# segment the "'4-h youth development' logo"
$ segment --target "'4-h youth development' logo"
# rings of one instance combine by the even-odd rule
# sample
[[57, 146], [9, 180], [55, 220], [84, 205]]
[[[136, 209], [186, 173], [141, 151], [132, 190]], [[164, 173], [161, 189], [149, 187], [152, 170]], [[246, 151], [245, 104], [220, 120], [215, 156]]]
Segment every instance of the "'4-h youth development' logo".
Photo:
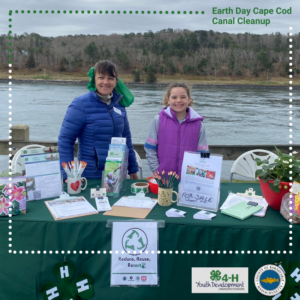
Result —
[[122, 240], [122, 244], [123, 248], [128, 254], [133, 255], [138, 255], [145, 251], [147, 247], [148, 243], [148, 239], [147, 236], [144, 231], [138, 228], [132, 228], [128, 230], [127, 230], [123, 236]]
[[94, 283], [93, 279], [90, 275], [86, 274], [80, 274], [76, 279], [72, 281], [75, 270], [74, 264], [69, 261], [64, 262], [56, 264], [53, 270], [55, 276], [60, 283], [52, 282], [47, 282], [42, 286], [41, 291], [44, 300], [51, 300], [88, 299], [94, 296], [94, 292], [93, 283]]

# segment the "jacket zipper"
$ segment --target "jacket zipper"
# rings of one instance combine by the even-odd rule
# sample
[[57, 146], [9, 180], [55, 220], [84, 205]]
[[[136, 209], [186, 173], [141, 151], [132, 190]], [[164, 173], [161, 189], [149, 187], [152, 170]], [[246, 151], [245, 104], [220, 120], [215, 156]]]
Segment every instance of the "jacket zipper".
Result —
[[179, 155], [180, 147], [180, 137], [181, 129], [180, 131], [181, 127], [181, 123], [177, 122], [179, 123], [179, 127], [177, 128], [179, 128], [179, 132], [178, 136], [179, 136], [178, 140], [178, 144], [177, 159], [176, 170], [175, 170], [178, 175], [178, 168], [180, 153]]
[[96, 160], [97, 160], [95, 174], [96, 174], [98, 169], [99, 163], [98, 157], [97, 154], [96, 148], [94, 148], [94, 149], [96, 156]]
[[114, 121], [111, 110], [109, 110], [113, 123], [114, 128], [113, 133], [113, 138], [115, 134], [115, 125]]

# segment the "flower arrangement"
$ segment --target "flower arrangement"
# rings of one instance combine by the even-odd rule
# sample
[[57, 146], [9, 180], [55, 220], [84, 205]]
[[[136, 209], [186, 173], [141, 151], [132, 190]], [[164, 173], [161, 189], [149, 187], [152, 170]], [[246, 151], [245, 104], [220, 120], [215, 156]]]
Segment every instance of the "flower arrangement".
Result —
[[178, 181], [179, 177], [179, 175], [174, 171], [172, 171], [168, 172], [168, 176], [166, 178], [165, 173], [165, 171], [162, 171], [160, 176], [160, 174], [159, 171], [156, 171], [153, 176], [155, 179], [159, 187], [169, 189], [169, 188], [173, 188], [174, 184]]
[[258, 176], [265, 183], [269, 181], [269, 185], [270, 189], [277, 193], [283, 188], [287, 190], [288, 186], [286, 185], [282, 186], [280, 182], [291, 182], [295, 181], [300, 182], [300, 160], [297, 159], [295, 155], [299, 153], [295, 151], [291, 155], [282, 153], [277, 147], [275, 147], [278, 158], [276, 158], [274, 163], [271, 163], [267, 160], [262, 160], [258, 158], [255, 159], [257, 166], [262, 166], [262, 169], [256, 170], [255, 174], [256, 178]]

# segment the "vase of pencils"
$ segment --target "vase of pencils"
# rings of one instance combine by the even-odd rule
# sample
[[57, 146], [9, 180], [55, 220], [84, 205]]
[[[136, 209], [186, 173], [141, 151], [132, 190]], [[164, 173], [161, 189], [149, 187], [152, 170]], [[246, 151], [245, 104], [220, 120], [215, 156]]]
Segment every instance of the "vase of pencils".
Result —
[[[176, 182], [178, 181], [179, 177], [179, 175], [172, 171], [168, 172], [168, 175], [165, 174], [165, 171], [162, 171], [160, 175], [159, 171], [155, 172], [153, 177], [155, 178], [158, 185], [158, 204], [162, 206], [169, 206], [173, 203], [176, 203], [178, 199], [178, 195], [177, 192], [173, 191], [173, 187]], [[176, 196], [176, 200], [172, 200], [173, 192]]]

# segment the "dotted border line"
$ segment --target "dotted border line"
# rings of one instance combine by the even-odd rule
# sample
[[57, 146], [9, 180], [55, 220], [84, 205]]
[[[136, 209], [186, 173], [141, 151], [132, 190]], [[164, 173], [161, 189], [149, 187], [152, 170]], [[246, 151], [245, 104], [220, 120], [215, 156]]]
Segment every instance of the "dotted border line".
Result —
[[[11, 131], [12, 123], [11, 125], [12, 120], [11, 116], [12, 114], [11, 109], [12, 111], [11, 98], [13, 94], [9, 93], [9, 119], [8, 117], [9, 123], [9, 169], [10, 169], [9, 173], [10, 177], [12, 174], [12, 159], [11, 161], [12, 153]], [[60, 254], [58, 253], [65, 254], [65, 253], [69, 254], [73, 253], [70, 250], [66, 251], [63, 250], [61, 251], [56, 250], [56, 251], [49, 250], [49, 251], [44, 250], [44, 251], [37, 250], [37, 251], [32, 250], [32, 251], [25, 250], [25, 251], [20, 250], [20, 251], [9, 249], [8, 252], [14, 254], [23, 254], [23, 253], [27, 254], [31, 253], [32, 254], [53, 254], [51, 253]], [[10, 243], [8, 245], [10, 249], [12, 246], [12, 236], [11, 238], [12, 232], [9, 230], [12, 230], [12, 214], [9, 214], [8, 227], [9, 231], [8, 232], [9, 237], [8, 239]], [[207, 251], [209, 250], [204, 251], [200, 250], [199, 254], [216, 254], [214, 253], [221, 254], [223, 251], [223, 254], [227, 254], [226, 250], [222, 251], [218, 250], [219, 251]], [[11, 53], [12, 51], [11, 47], [12, 45], [11, 41], [12, 39], [12, 32], [13, 31], [9, 30], [8, 36], [9, 40], [9, 59], [13, 58], [12, 57]], [[267, 251], [257, 251], [255, 250], [251, 252], [254, 254], [258, 253], [261, 254], [265, 253], [266, 254], [273, 254], [276, 252], [274, 250], [270, 251], [266, 250]], [[234, 251], [235, 254], [246, 254], [244, 253], [251, 254], [250, 250], [246, 251]], [[89, 254], [89, 251], [78, 251], [74, 250], [73, 254], [77, 254], [77, 252], [80, 254]], [[193, 251], [181, 251], [180, 254], [191, 253], [196, 254], [199, 253], [195, 250]], [[10, 75], [8, 77], [10, 81], [12, 78], [12, 69], [9, 69], [8, 71]], [[162, 253], [167, 255], [167, 253], [172, 254], [173, 250], [169, 251], [164, 250]], [[101, 254], [101, 251], [90, 251], [91, 254]], [[9, 92], [13, 91], [11, 87], [12, 83], [13, 82], [9, 81]], [[9, 18], [9, 28], [11, 29], [12, 27], [11, 23], [13, 19]], [[282, 251], [278, 250], [277, 254], [281, 253], [286, 254], [287, 252], [286, 250]], [[160, 255], [162, 251], [151, 251], [152, 254], [156, 253]], [[292, 240], [292, 230], [288, 232], [290, 235], [289, 240]], [[13, 61], [9, 60], [9, 68], [12, 68], [12, 62]], [[290, 242], [288, 246], [292, 247], [294, 243]], [[13, 12], [11, 9], [8, 14], [11, 16]], [[233, 251], [229, 250], [228, 253], [233, 255]], [[288, 42], [292, 43], [292, 38], [290, 38]], [[292, 44], [290, 44], [288, 48], [293, 48]], [[293, 66], [292, 62], [290, 62], [288, 66]], [[177, 250], [173, 252], [177, 254], [180, 252]], [[291, 254], [294, 252], [290, 249], [289, 254]], [[8, 181], [13, 181], [11, 176]], [[21, 12], [23, 15], [25, 12], [23, 9]], [[30, 9], [26, 12], [30, 15]], [[34, 9], [33, 14], [38, 13]], [[41, 15], [43, 12], [41, 9], [39, 12]], [[48, 9], [44, 12], [48, 15]], [[53, 9], [51, 12], [53, 15], [55, 12]], [[67, 12], [65, 9], [63, 12], [65, 15]], [[84, 15], [84, 9], [80, 12]], [[109, 11], [105, 11], [105, 15], [109, 13]], [[147, 11], [147, 14], [151, 14], [151, 11]], [[163, 12], [159, 10], [159, 14], [163, 14]], [[292, 55], [288, 58], [292, 61]], [[292, 86], [290, 86], [288, 90], [292, 90]], [[288, 118], [292, 121], [292, 115]], [[107, 253], [107, 251], [103, 251], [103, 255]], [[292, 49], [289, 52], [290, 56], [292, 53]], [[132, 11], [129, 11], [129, 15], [133, 13]], [[138, 11], [135, 11], [135, 15], [139, 13]], [[156, 11], [153, 11], [153, 15], [157, 13]], [[168, 11], [165, 11], [165, 15], [169, 13]], [[171, 15], [175, 13], [174, 11], [171, 11]], [[180, 11], [177, 11], [177, 15], [181, 13]], [[187, 13], [186, 11], [183, 11], [183, 15]], [[195, 15], [199, 13], [198, 11], [195, 11]], [[289, 151], [293, 149], [292, 147], [289, 147]], [[12, 185], [10, 182], [9, 186], [11, 189]], [[96, 14], [97, 13], [94, 9], [93, 13]], [[114, 10], [110, 12], [114, 15]], [[189, 13], [190, 14], [194, 13], [191, 10]], [[288, 36], [292, 36], [291, 31]], [[290, 85], [292, 85], [292, 81], [289, 81]], [[292, 108], [292, 104], [290, 104], [289, 108]], [[292, 133], [292, 128], [288, 130]], [[288, 137], [292, 139], [292, 138], [292, 134]], [[288, 142], [292, 145], [292, 140]], [[292, 229], [292, 224], [288, 226]], [[108, 252], [112, 255], [112, 250]], [[14, 11], [17, 15], [18, 10]], [[59, 9], [56, 13], [60, 14]], [[68, 13], [72, 14], [71, 9]], [[77, 9], [74, 13], [78, 14]], [[291, 78], [294, 76], [290, 75], [288, 76]], [[292, 111], [289, 111], [290, 115], [292, 114]], [[91, 10], [86, 13], [90, 14]], [[103, 10], [98, 13], [102, 14]], [[116, 13], [120, 14], [121, 10]], [[126, 14], [127, 10], [122, 13]], [[145, 10], [140, 13], [144, 14]], [[200, 14], [204, 14], [203, 10]], [[292, 26], [288, 29], [292, 30]], [[292, 68], [288, 71], [292, 72]], [[288, 96], [292, 96], [291, 92]], [[292, 102], [292, 98], [288, 101]], [[288, 126], [292, 127], [292, 123]], [[290, 165], [289, 167], [291, 168], [294, 166]], [[288, 221], [292, 222], [292, 218]], [[290, 211], [292, 208], [290, 205]], [[290, 182], [290, 187], [292, 184]], [[292, 180], [292, 177], [289, 178]], [[8, 198], [11, 199], [11, 196]], [[290, 200], [290, 204], [292, 203]], [[10, 205], [12, 204], [10, 201]], [[290, 212], [290, 216], [292, 215]]]
[[[100, 10], [101, 11], [92, 10], [94, 11], [86, 10], [88, 11], [82, 10], [81, 11], [75, 10], [76, 11], [68, 10], [70, 11], [64, 10], [63, 11], [57, 10], [58, 11], [53, 10], [49, 11], [50, 10], [44, 10], [46, 11], [41, 10], [37, 11], [38, 10], [33, 10], [32, 13], [35, 14], [39, 13], [40, 14], [44, 13], [46, 14], [50, 13], [53, 14], [57, 13], [58, 14], [62, 13], [65, 14], [72, 14], [73, 12], [76, 14], [80, 14], [78, 13], [85, 14], [83, 13], [92, 14], [116, 14], [128, 14], [126, 13], [132, 14], [136, 14], [136, 15], [140, 13], [143, 14], [169, 14], [169, 13], [173, 15], [176, 14], [180, 15], [181, 13], [185, 15], [189, 14], [190, 15], [194, 13], [197, 15], [198, 13], [205, 14], [205, 11], [200, 11], [202, 12], [196, 11], [160, 11], [155, 11], [157, 10], [152, 11], [148, 10], [149, 11], [143, 11], [145, 10], [140, 11], [136, 10], [137, 11], [131, 11], [133, 10], [128, 11], [124, 10], [125, 11], [119, 11], [121, 10], [116, 11], [112, 10], [113, 11], [104, 10], [106, 11]], [[21, 15], [25, 13], [30, 14], [31, 12], [30, 10], [24, 11], [26, 10], [20, 10]], [[9, 15], [10, 15], [14, 14], [12, 10], [9, 10]], [[20, 11], [16, 10], [14, 12], [16, 14], [20, 13], [19, 12]]]
[[[289, 32], [289, 37], [290, 35], [289, 42], [289, 56], [290, 54], [289, 59], [290, 61], [289, 66], [292, 67], [293, 65], [293, 61], [292, 63], [293, 57], [292, 58], [293, 50], [292, 52], [293, 44], [292, 46], [293, 38], [292, 40], [293, 32]], [[290, 79], [289, 84], [290, 84], [289, 89], [290, 92], [289, 95], [291, 97], [293, 96], [292, 89], [293, 91], [292, 82], [293, 75], [291, 73], [289, 76]], [[289, 130], [290, 134], [289, 136], [290, 140], [289, 143], [291, 146], [293, 142], [292, 139], [293, 138], [292, 131], [293, 131], [292, 126], [292, 122], [289, 123], [290, 128]], [[289, 247], [292, 247], [293, 245], [292, 241], [293, 239], [292, 235], [293, 231], [291, 229], [289, 232], [289, 238], [290, 244], [289, 242]], [[289, 101], [290, 102], [289, 107], [290, 111], [289, 112], [290, 115], [289, 120], [292, 121], [292, 98], [290, 98]], [[290, 204], [289, 209], [292, 210], [292, 200], [288, 203]], [[293, 222], [292, 218], [288, 221], [292, 224]], [[292, 229], [293, 228], [293, 224], [288, 226]], [[293, 27], [289, 27], [289, 30], [292, 31]], [[293, 165], [289, 165], [289, 168], [292, 169]], [[294, 70], [292, 68], [288, 70], [291, 72]], [[289, 150], [293, 150], [293, 147], [289, 147]], [[290, 151], [289, 156], [293, 155], [292, 151], [291, 153]], [[292, 216], [292, 214], [290, 211], [289, 215]], [[292, 172], [290, 169], [289, 173], [291, 174]], [[288, 179], [292, 180], [292, 176]], [[290, 183], [290, 186], [292, 186], [292, 183]], [[292, 195], [290, 195], [291, 199]]]
[[[192, 254], [198, 254], [202, 255], [207, 254], [243, 254], [241, 255], [248, 254], [283, 254], [292, 253], [292, 251], [288, 251], [284, 250], [283, 251], [277, 250], [279, 251], [270, 250], [272, 251], [264, 250], [266, 251], [261, 250], [257, 251], [255, 250], [251, 251], [249, 250], [245, 251], [243, 250], [239, 251], [225, 250], [222, 251], [218, 250], [217, 251], [211, 250], [212, 251], [196, 250], [191, 251], [189, 250], [185, 251], [185, 250], [180, 251], [178, 250], [173, 251], [171, 250], [164, 250], [162, 251], [158, 250], [153, 251], [145, 251], [144, 255], [145, 254], [153, 255], [154, 254]], [[80, 251], [73, 250], [73, 251], [69, 250], [65, 251], [65, 250], [60, 251], [56, 250], [57, 251], [51, 250], [47, 251], [45, 250], [41, 251], [41, 250], [34, 251], [22, 250], [18, 251], [14, 250], [9, 250], [9, 253], [18, 254], [63, 254], [61, 255], [70, 254], [86, 254], [86, 255], [90, 254], [94, 255], [95, 254], [102, 254], [104, 255], [109, 254], [113, 254], [112, 250], [108, 251], [104, 250], [102, 253], [98, 250], [84, 251], [80, 250]], [[124, 251], [115, 251], [115, 254], [121, 255], [126, 254]], [[133, 255], [137, 253], [136, 251], [133, 251]], [[130, 253], [130, 251], [127, 252]]]

